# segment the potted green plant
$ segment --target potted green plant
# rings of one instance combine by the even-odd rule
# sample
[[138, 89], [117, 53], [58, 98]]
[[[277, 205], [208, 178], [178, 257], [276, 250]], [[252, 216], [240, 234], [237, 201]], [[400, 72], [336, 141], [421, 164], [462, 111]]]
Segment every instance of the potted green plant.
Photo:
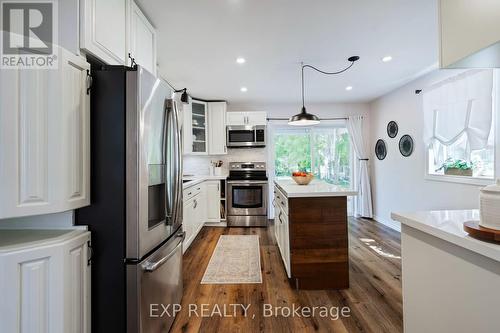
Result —
[[473, 174], [473, 163], [469, 161], [458, 159], [449, 158], [442, 164], [440, 168], [435, 171], [439, 171], [443, 169], [445, 175], [462, 176], [467, 176], [471, 177]]

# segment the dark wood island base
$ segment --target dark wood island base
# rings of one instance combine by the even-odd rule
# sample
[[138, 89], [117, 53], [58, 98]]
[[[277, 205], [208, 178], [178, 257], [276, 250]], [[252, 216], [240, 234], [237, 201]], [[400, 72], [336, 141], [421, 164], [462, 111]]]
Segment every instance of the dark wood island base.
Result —
[[[287, 197], [285, 191], [275, 186], [276, 228], [280, 229], [280, 225], [286, 224], [285, 233], [278, 231], [277, 238], [281, 238], [279, 246], [283, 259], [291, 285], [297, 289], [349, 289], [348, 221], [347, 216], [347, 196], [338, 196], [296, 197]], [[290, 255], [285, 255], [288, 250]]]
[[289, 198], [289, 215], [291, 274], [291, 281], [297, 289], [344, 289], [349, 288], [348, 226], [347, 220], [347, 197], [337, 197]]

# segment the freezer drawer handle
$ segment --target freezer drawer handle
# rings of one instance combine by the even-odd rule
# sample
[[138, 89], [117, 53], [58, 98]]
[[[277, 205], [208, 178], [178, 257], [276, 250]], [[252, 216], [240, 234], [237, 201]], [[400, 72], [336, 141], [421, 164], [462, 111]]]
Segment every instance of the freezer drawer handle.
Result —
[[185, 233], [184, 231], [177, 234], [176, 237], [181, 237], [182, 239], [176, 247], [167, 255], [161, 259], [156, 262], [152, 263], [149, 262], [143, 266], [143, 269], [147, 272], [152, 272], [154, 271], [166, 262], [175, 254], [179, 247], [181, 247], [185, 238]]

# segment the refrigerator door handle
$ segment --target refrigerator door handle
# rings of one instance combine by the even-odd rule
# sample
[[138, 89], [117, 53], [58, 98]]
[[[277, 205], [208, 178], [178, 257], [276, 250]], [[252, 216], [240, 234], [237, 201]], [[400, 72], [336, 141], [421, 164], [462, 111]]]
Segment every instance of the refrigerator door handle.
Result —
[[173, 131], [174, 142], [173, 142], [175, 154], [174, 160], [175, 164], [175, 170], [174, 168], [175, 177], [174, 181], [175, 183], [174, 192], [175, 190], [174, 203], [173, 219], [172, 224], [174, 225], [178, 224], [182, 217], [182, 159], [181, 136], [179, 118], [177, 106], [177, 102], [173, 101], [173, 106], [172, 110], [173, 116]]
[[177, 224], [182, 224], [183, 214], [183, 181], [182, 177], [183, 173], [183, 166], [182, 145], [181, 118], [179, 112], [176, 106], [177, 130], [176, 132], [177, 136], [177, 152], [178, 152], [177, 156], [178, 166], [177, 170], [178, 180], [178, 188], [177, 192], [178, 196], [177, 207], [178, 209]]
[[179, 242], [171, 252], [164, 257], [157, 261], [152, 263], [153, 262], [148, 262], [143, 265], [142, 266], [143, 270], [147, 272], [152, 272], [154, 271], [170, 259], [176, 252], [180, 246], [182, 246], [183, 242], [185, 238], [185, 232], [183, 232], [176, 235], [176, 236], [182, 238]]
[[165, 206], [166, 224], [171, 224], [171, 220], [175, 218], [176, 188], [175, 161], [176, 157], [174, 140], [175, 140], [174, 130], [175, 132], [173, 105], [172, 100], [167, 99], [165, 102], [165, 121], [166, 123], [164, 136], [165, 147], [164, 145], [165, 155]]

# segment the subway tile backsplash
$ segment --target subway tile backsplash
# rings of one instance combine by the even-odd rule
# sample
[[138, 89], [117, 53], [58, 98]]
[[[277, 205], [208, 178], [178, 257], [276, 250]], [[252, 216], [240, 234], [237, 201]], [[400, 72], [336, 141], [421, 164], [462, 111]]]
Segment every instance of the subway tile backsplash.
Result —
[[184, 155], [183, 159], [184, 163], [184, 175], [209, 175], [210, 169], [210, 161], [223, 160], [223, 174], [228, 174], [228, 166], [229, 162], [240, 162], [249, 161], [256, 162], [267, 161], [267, 152], [266, 148], [252, 148], [250, 149], [243, 148], [239, 149], [228, 149], [228, 155], [214, 155], [210, 156], [194, 155]]

